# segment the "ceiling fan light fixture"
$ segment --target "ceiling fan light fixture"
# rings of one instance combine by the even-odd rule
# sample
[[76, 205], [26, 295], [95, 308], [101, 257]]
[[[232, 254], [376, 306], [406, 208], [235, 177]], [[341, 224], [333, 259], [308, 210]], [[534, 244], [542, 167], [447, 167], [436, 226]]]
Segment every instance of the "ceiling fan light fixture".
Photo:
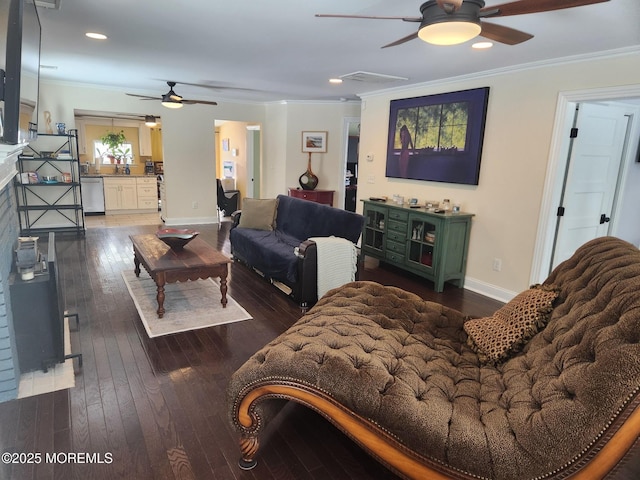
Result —
[[436, 45], [457, 45], [468, 41], [476, 37], [481, 33], [482, 29], [479, 23], [467, 21], [445, 21], [426, 25], [419, 30], [418, 37], [428, 43]]
[[167, 95], [163, 95], [161, 103], [163, 107], [174, 109], [182, 108], [183, 104], [181, 100], [177, 100], [173, 98], [170, 94], [165, 94]]
[[145, 118], [145, 125], [151, 127], [153, 127], [157, 125], [156, 117], [152, 115], [146, 115]]

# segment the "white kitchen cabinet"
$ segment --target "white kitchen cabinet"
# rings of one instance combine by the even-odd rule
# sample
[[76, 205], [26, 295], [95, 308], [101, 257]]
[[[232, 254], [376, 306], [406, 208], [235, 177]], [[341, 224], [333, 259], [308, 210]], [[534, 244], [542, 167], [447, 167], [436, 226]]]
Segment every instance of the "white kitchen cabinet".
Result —
[[137, 187], [136, 178], [109, 177], [107, 175], [104, 179], [105, 213], [111, 213], [118, 210], [134, 210], [138, 208], [137, 197]]
[[139, 127], [139, 148], [140, 156], [146, 156], [151, 157], [152, 155], [151, 128], [143, 124], [142, 123]]
[[158, 190], [156, 176], [152, 177], [139, 177], [136, 179], [137, 185], [137, 197], [138, 209], [151, 210], [157, 210], [158, 206]]

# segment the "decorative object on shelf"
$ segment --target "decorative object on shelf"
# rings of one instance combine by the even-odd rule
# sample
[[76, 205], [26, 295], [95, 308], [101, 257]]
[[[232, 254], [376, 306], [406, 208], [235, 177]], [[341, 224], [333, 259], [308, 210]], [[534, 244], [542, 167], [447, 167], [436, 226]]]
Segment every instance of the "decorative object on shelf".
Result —
[[66, 124], [62, 122], [58, 122], [60, 123], [56, 123], [56, 127], [58, 135], [66, 135]]
[[45, 132], [48, 134], [53, 134], [53, 130], [51, 125], [52, 123], [51, 117], [51, 113], [48, 111], [44, 111], [43, 114], [45, 121]]
[[327, 131], [302, 131], [302, 152], [317, 153], [325, 153], [327, 150]]
[[34, 278], [36, 264], [40, 261], [40, 256], [38, 252], [38, 241], [39, 237], [33, 236], [27, 237], [18, 237], [18, 247], [15, 251], [16, 255], [16, 266], [18, 271], [21, 275], [22, 280], [26, 281]]
[[100, 140], [108, 149], [100, 155], [110, 159], [111, 163], [120, 163], [124, 155], [125, 155], [121, 147], [126, 141], [123, 129], [119, 132], [108, 132], [100, 137]]
[[[390, 108], [386, 168], [386, 177], [413, 179], [473, 185], [478, 184], [489, 91], [489, 86], [475, 89], [390, 101]], [[427, 123], [440, 126], [426, 129]]]
[[301, 187], [305, 190], [313, 190], [317, 187], [318, 183], [318, 178], [313, 172], [311, 166], [311, 152], [309, 152], [308, 164], [307, 169], [299, 178], [299, 183]]
[[173, 250], [181, 250], [200, 233], [190, 229], [186, 229], [164, 228], [166, 229], [161, 229], [156, 232], [156, 236], [166, 244]]

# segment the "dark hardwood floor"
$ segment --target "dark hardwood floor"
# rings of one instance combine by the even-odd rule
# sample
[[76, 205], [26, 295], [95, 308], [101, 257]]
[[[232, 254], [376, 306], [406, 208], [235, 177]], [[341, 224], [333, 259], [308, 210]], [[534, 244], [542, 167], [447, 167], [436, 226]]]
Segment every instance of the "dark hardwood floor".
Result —
[[[59, 235], [57, 245], [67, 310], [80, 313], [80, 330], [71, 333], [72, 350], [83, 354], [84, 367], [76, 373], [76, 388], [0, 403], [0, 452], [42, 453], [41, 464], [0, 464], [0, 479], [365, 479], [390, 479], [395, 477], [320, 416], [299, 405], [288, 404], [263, 436], [256, 469], [247, 472], [239, 470], [237, 436], [229, 421], [225, 391], [228, 378], [253, 353], [295, 322], [301, 315], [297, 305], [271, 285], [239, 264], [230, 265], [229, 294], [248, 310], [253, 320], [152, 339], [148, 338], [121, 276], [121, 270], [133, 268], [130, 234], [155, 232], [156, 226], [89, 228], [84, 238]], [[502, 305], [498, 302], [447, 284], [442, 294], [433, 293], [431, 282], [388, 268], [365, 268], [360, 278], [395, 285], [477, 317], [491, 313]], [[229, 254], [228, 223], [198, 227], [204, 240]], [[92, 458], [104, 463], [92, 464], [87, 457], [59, 463], [45, 463], [45, 453], [100, 454]]]

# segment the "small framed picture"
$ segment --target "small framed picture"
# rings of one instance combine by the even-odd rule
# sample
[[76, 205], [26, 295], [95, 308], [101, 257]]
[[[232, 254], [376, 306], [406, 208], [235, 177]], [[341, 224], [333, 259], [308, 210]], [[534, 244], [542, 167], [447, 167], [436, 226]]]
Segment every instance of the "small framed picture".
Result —
[[302, 131], [302, 152], [321, 153], [325, 153], [327, 150], [327, 131]]
[[229, 151], [229, 138], [224, 138], [222, 141], [223, 152], [224, 151]]

